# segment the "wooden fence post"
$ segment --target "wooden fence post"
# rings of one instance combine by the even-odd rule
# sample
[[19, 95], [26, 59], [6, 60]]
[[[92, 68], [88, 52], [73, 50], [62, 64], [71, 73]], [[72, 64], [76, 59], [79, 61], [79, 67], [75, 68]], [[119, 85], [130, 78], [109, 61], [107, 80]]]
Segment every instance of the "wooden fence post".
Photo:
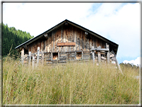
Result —
[[31, 52], [29, 52], [29, 66], [31, 63]]
[[53, 53], [51, 51], [51, 61], [53, 61]]
[[37, 50], [37, 67], [39, 62], [39, 57], [40, 47], [38, 47]]
[[93, 63], [95, 63], [95, 59], [94, 50], [93, 51], [94, 47], [93, 45], [92, 48], [92, 55]]
[[121, 74], [123, 74], [123, 73], [118, 62], [116, 58], [116, 55], [114, 54], [115, 61], [118, 69], [120, 70]]
[[58, 59], [57, 59], [59, 62], [60, 58], [60, 52], [58, 50]]
[[[110, 54], [108, 50], [107, 55], [107, 63], [110, 63]], [[106, 48], [109, 49], [109, 46], [106, 42]]]
[[44, 63], [44, 52], [42, 52], [42, 66]]
[[83, 49], [82, 51], [82, 61], [83, 59]]
[[24, 47], [21, 51], [21, 59], [23, 65], [24, 63]]
[[33, 54], [32, 59], [32, 68], [34, 69], [35, 58]]
[[92, 53], [93, 63], [95, 63], [94, 51], [92, 51]]
[[99, 51], [98, 54], [98, 61], [100, 65], [101, 60], [101, 56]]

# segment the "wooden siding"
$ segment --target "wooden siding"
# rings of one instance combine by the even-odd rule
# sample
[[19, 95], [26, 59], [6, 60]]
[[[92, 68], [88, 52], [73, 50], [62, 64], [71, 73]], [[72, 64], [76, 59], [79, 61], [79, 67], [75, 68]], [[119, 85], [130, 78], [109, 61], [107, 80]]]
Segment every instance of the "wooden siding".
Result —
[[[47, 38], [42, 37], [44, 38], [38, 40], [34, 42], [29, 45], [28, 46], [28, 50], [32, 52], [33, 53], [37, 52], [37, 47], [40, 47], [41, 51], [48, 52], [62, 52], [79, 51], [90, 51], [90, 50], [92, 46], [96, 47], [101, 46], [103, 48], [105, 48], [106, 43], [98, 38], [95, 38], [97, 37], [90, 35], [92, 34], [85, 35], [85, 32], [81, 30], [80, 29], [70, 25], [64, 25], [60, 27], [49, 33]], [[71, 44], [74, 43], [76, 44], [72, 46], [67, 45], [60, 47], [60, 45], [58, 45], [63, 43]]]

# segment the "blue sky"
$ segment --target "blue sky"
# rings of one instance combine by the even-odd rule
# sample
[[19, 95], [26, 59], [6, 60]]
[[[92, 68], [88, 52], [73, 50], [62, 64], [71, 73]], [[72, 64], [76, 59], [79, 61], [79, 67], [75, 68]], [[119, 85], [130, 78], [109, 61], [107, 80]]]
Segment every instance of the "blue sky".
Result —
[[130, 62], [139, 63], [139, 61], [140, 60], [136, 59], [140, 57], [140, 4], [138, 3], [24, 3], [26, 4], [20, 3], [4, 3], [3, 8], [3, 20], [4, 24], [8, 24], [9, 27], [14, 27], [17, 29], [19, 29], [30, 33], [31, 35], [36, 36], [47, 30], [65, 19], [67, 19], [87, 28], [95, 32], [116, 43], [120, 45], [119, 46], [117, 56], [118, 62], [120, 63], [124, 61], [126, 62]]

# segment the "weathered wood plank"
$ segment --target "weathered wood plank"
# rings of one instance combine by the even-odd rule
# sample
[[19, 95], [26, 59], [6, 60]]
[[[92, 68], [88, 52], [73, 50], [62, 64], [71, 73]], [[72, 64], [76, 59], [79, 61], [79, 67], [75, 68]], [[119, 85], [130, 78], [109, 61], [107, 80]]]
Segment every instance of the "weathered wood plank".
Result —
[[31, 65], [31, 52], [29, 52], [29, 65]]
[[62, 46], [75, 46], [76, 43], [74, 42], [64, 42], [60, 43], [57, 43], [57, 46], [61, 47]]
[[49, 38], [49, 52], [52, 52], [52, 48], [50, 47], [53, 47], [52, 34], [51, 32], [51, 36]]
[[86, 44], [85, 42], [86, 46], [86, 50], [89, 51], [89, 41], [88, 37], [84, 38], [86, 39]]
[[[73, 31], [73, 26], [71, 26], [71, 42], [74, 42], [74, 38]], [[71, 51], [74, 51], [74, 47], [71, 47]]]
[[102, 56], [101, 55], [101, 59], [106, 60], [106, 58]]
[[83, 51], [86, 51], [86, 38], [84, 33], [82, 33], [83, 35]]
[[76, 51], [77, 50], [79, 50], [79, 44], [80, 46], [79, 39], [78, 28], [76, 30], [76, 37], [77, 43], [76, 41], [77, 47]]
[[[74, 30], [74, 41], [76, 44], [76, 27]], [[76, 46], [75, 44], [74, 51], [76, 51]]]
[[39, 61], [39, 57], [40, 47], [38, 47], [37, 50], [37, 62], [36, 66], [38, 66]]
[[101, 56], [99, 51], [98, 53], [98, 61], [100, 64], [101, 60]]
[[33, 54], [32, 59], [32, 69], [34, 69], [35, 58]]
[[48, 33], [44, 34], [44, 37], [47, 39], [48, 38], [48, 34], [46, 34]]
[[[107, 55], [107, 63], [110, 63], [110, 54], [108, 50]], [[106, 42], [106, 49], [110, 50], [109, 49], [109, 46]]]
[[52, 52], [55, 51], [55, 31], [53, 31], [52, 36], [53, 45], [52, 46]]
[[24, 48], [22, 48], [21, 53], [21, 59], [23, 65], [24, 62]]
[[95, 59], [94, 52], [92, 52], [92, 55], [93, 63], [95, 63]]
[[61, 41], [59, 42], [63, 42], [63, 25], [61, 28]]

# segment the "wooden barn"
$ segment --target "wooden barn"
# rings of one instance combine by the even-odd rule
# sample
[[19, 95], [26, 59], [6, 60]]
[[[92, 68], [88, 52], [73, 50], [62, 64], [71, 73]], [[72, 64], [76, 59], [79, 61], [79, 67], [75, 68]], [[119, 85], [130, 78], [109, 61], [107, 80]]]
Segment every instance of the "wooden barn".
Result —
[[69, 61], [84, 60], [91, 60], [91, 59], [95, 62], [99, 63], [101, 62], [105, 62], [109, 63], [111, 62], [115, 62], [117, 63], [116, 57], [118, 48], [118, 44], [115, 43], [90, 30], [66, 19], [48, 30], [33, 38], [23, 43], [16, 47], [16, 48], [21, 54], [21, 58], [23, 61], [27, 57], [30, 61], [34, 59], [35, 60], [38, 58], [43, 60], [47, 62], [45, 63], [52, 63], [54, 62], [61, 63]]

